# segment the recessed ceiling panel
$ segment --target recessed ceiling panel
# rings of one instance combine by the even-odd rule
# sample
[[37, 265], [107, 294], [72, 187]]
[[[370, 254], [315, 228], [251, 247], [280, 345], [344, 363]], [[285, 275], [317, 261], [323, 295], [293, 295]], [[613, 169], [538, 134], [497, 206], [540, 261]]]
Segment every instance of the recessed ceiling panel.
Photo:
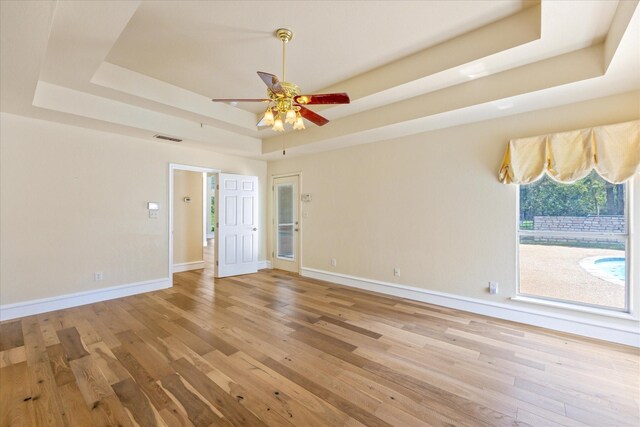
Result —
[[[294, 37], [287, 47], [287, 80], [297, 83], [304, 92], [313, 92], [518, 12], [533, 2], [519, 1], [305, 1], [295, 2], [235, 1], [164, 1], [142, 2], [106, 60], [121, 66], [209, 97], [224, 98], [250, 98], [263, 96], [265, 88], [255, 71], [266, 71], [282, 77], [282, 51], [280, 42], [274, 37], [274, 30], [280, 27], [292, 28]], [[252, 103], [238, 106], [252, 110]]]

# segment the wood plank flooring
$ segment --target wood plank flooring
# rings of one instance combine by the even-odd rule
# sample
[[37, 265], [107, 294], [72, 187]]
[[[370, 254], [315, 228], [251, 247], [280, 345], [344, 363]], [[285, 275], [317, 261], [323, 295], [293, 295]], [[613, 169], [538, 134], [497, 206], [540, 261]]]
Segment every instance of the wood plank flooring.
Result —
[[273, 270], [214, 282], [210, 269], [176, 274], [174, 288], [5, 322], [0, 325], [0, 426], [132, 426], [421, 426], [502, 426], [525, 425], [548, 426], [638, 426], [640, 422], [640, 356], [637, 349], [590, 340], [426, 304], [364, 292]]

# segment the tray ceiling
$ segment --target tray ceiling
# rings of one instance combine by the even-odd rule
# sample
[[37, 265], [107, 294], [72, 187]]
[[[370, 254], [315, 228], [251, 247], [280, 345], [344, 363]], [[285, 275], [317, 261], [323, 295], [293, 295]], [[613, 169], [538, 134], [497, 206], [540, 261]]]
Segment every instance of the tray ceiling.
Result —
[[[640, 89], [640, 12], [635, 1], [504, 1], [464, 1], [386, 2], [360, 1], [320, 2], [183, 2], [163, 1], [40, 2], [1, 1], [1, 111], [150, 139], [157, 132], [185, 140], [181, 144], [262, 159], [276, 158], [285, 142], [290, 156], [378, 141], [440, 128]], [[321, 113], [333, 121], [328, 126], [278, 136], [269, 130], [256, 131], [257, 110], [212, 103], [210, 97], [259, 97], [266, 91], [255, 71], [281, 73], [281, 47], [273, 35], [274, 28], [291, 27], [296, 34], [287, 51], [287, 78], [310, 92], [348, 91], [352, 101], [351, 105], [323, 108]]]

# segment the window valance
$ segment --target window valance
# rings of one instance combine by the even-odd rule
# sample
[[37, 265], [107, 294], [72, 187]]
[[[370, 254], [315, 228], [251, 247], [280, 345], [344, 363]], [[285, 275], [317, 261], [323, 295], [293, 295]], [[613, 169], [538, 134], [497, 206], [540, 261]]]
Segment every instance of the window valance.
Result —
[[640, 171], [640, 120], [628, 122], [547, 135], [510, 140], [499, 173], [499, 180], [506, 184], [527, 184], [539, 180], [545, 172], [558, 182], [571, 183], [587, 176], [595, 168], [598, 174], [608, 182], [616, 184], [624, 182]]

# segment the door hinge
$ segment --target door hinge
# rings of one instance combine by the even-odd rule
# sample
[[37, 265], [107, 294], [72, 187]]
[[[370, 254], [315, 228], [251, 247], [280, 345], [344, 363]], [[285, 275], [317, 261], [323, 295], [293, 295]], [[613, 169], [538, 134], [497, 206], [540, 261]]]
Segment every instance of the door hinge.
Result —
[[271, 255], [273, 259], [274, 255], [274, 253], [272, 250], [272, 255]]
[[215, 265], [218, 266], [219, 264], [219, 263], [216, 259]]
[[217, 190], [219, 190], [219, 184], [217, 184], [216, 187]]
[[219, 222], [216, 222], [216, 228], [220, 227], [219, 226]]

